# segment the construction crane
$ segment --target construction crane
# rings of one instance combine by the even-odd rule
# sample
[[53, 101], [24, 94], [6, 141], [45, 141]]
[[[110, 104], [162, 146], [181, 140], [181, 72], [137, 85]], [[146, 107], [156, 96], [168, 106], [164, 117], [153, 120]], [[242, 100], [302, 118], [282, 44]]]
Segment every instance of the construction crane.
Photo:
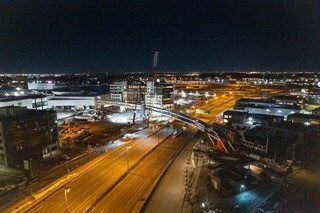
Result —
[[[136, 113], [137, 107], [139, 96], [141, 97], [141, 89], [139, 84], [138, 92], [137, 90], [135, 101], [135, 104], [133, 117], [132, 124], [136, 124]], [[141, 103], [141, 98], [140, 101]]]

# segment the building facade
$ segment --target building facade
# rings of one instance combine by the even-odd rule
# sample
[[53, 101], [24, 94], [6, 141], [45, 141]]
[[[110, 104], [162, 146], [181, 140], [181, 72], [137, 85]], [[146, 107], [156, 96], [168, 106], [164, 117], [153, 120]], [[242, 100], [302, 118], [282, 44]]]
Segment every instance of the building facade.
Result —
[[237, 101], [233, 109], [246, 111], [251, 114], [263, 114], [270, 115], [283, 116], [286, 121], [287, 117], [287, 116], [296, 113], [305, 113], [305, 110], [304, 110], [297, 106], [280, 106], [276, 104], [276, 101], [272, 100], [251, 99], [241, 99]]
[[36, 109], [41, 110], [46, 109], [48, 108], [48, 104], [47, 97], [43, 95], [26, 95], [24, 96], [11, 96], [0, 98], [0, 107], [15, 106], [22, 107], [26, 107], [29, 109]]
[[98, 105], [98, 101], [100, 96], [93, 95], [91, 96], [82, 96], [78, 95], [80, 96], [48, 96], [48, 107], [55, 110], [60, 111], [72, 111], [79, 110], [92, 109], [96, 109]]
[[120, 82], [115, 82], [112, 84], [110, 84], [110, 100], [113, 101], [125, 102], [126, 100], [126, 99], [127, 81], [124, 81]]
[[145, 101], [144, 100], [146, 92], [146, 84], [142, 82], [128, 82], [126, 94], [126, 102], [131, 103], [135, 103], [140, 104]]
[[57, 89], [64, 88], [67, 86], [63, 84], [58, 84], [54, 82], [49, 81], [47, 82], [28, 82], [28, 90], [41, 91], [48, 91]]
[[240, 126], [245, 124], [248, 114], [246, 111], [228, 110], [223, 113], [223, 123], [229, 126]]
[[162, 83], [158, 82], [150, 81], [147, 84], [145, 99], [145, 104], [148, 105], [161, 108], [169, 109], [173, 108], [173, 93], [174, 91], [173, 84]]
[[57, 148], [58, 134], [56, 120], [57, 116], [55, 111], [47, 110], [33, 110], [22, 107], [0, 107], [0, 164], [7, 166], [7, 167], [22, 168], [25, 160], [29, 161], [30, 159], [37, 160], [41, 160], [44, 154], [52, 150]]
[[320, 115], [308, 114], [294, 113], [296, 114], [289, 115], [287, 118], [288, 121], [297, 123], [301, 123], [307, 125], [320, 125]]

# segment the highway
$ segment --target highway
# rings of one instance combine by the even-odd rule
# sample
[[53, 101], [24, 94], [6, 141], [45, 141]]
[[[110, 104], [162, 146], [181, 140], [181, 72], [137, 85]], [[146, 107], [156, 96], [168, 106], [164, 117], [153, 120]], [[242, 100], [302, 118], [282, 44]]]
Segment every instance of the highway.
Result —
[[211, 112], [209, 114], [203, 113], [197, 113], [196, 112], [195, 117], [207, 123], [213, 123], [215, 120], [215, 116], [216, 116], [220, 113], [230, 108], [234, 105], [236, 101], [239, 97], [236, 97], [232, 95], [227, 95], [229, 96], [219, 96], [218, 99], [210, 99], [206, 101], [202, 101], [196, 104], [195, 107], [203, 110], [207, 110]]
[[[99, 196], [100, 196], [107, 190], [122, 176], [127, 173], [127, 162], [126, 147], [118, 150], [106, 157], [100, 162], [81, 174], [76, 178], [68, 183], [66, 186], [70, 188], [70, 192], [67, 194], [68, 206], [69, 212], [83, 212], [91, 206]], [[145, 154], [157, 145], [159, 136], [160, 141], [165, 138], [173, 132], [175, 127], [181, 127], [181, 124], [176, 124], [175, 122], [174, 126], [164, 128], [156, 134], [149, 137], [143, 136], [130, 143], [131, 148], [129, 152], [130, 165], [132, 166], [138, 162]], [[29, 210], [29, 212], [62, 212], [66, 210], [64, 186], [56, 191]]]
[[134, 208], [134, 212], [140, 210], [135, 208], [135, 206], [140, 204], [146, 198], [146, 194], [152, 187], [155, 182], [159, 176], [169, 163], [189, 141], [191, 139], [192, 139], [197, 131], [195, 127], [189, 127], [187, 131], [182, 133], [175, 139], [169, 138], [165, 141], [159, 146], [151, 153], [142, 160], [118, 185], [102, 199], [88, 212], [131, 212]]
[[185, 174], [184, 170], [187, 166], [187, 161], [192, 151], [193, 147], [201, 137], [201, 134], [198, 134], [182, 151], [176, 159], [175, 159], [163, 178], [162, 179], [154, 192], [144, 211], [144, 212], [149, 213], [160, 213], [164, 212], [169, 213], [182, 212], [183, 200], [185, 193]]

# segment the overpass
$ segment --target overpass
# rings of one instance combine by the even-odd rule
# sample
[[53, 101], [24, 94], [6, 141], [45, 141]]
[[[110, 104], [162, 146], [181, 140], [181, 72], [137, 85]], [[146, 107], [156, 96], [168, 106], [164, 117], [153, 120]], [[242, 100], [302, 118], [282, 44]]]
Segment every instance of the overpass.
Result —
[[[181, 113], [175, 112], [169, 110], [156, 107], [148, 105], [144, 106], [149, 110], [155, 112], [174, 118], [189, 125], [195, 126], [196, 128], [205, 133], [206, 133], [211, 143], [219, 148], [221, 147], [222, 150], [227, 153], [235, 151], [235, 150], [231, 142], [226, 133], [227, 130], [223, 127], [219, 125], [216, 124], [212, 125], [206, 123], [200, 120], [198, 120], [187, 115]], [[141, 109], [141, 105], [122, 102], [108, 101], [100, 100], [100, 104], [104, 105], [123, 106], [128, 108], [137, 109]]]

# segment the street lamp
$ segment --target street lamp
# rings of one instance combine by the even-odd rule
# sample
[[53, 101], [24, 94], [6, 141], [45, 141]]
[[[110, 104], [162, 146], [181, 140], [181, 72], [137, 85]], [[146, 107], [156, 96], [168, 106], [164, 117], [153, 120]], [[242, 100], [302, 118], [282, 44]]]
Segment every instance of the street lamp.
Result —
[[68, 206], [67, 197], [67, 193], [69, 193], [71, 191], [69, 187], [65, 187], [64, 190], [65, 197], [66, 211], [68, 213]]
[[131, 146], [130, 145], [126, 145], [127, 157], [127, 170], [129, 174], [130, 170], [129, 159], [129, 151], [131, 148]]
[[246, 185], [242, 184], [240, 186], [240, 192], [241, 194], [244, 190], [245, 192], [245, 186]]

